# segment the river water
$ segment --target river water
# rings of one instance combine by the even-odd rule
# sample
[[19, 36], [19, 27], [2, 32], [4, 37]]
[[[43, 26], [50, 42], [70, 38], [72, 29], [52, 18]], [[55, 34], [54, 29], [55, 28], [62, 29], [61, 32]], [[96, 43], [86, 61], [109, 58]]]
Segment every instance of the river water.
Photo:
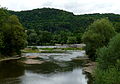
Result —
[[68, 51], [65, 53], [26, 53], [23, 55], [28, 56], [38, 56], [48, 62], [43, 63], [43, 64], [25, 65], [19, 63], [15, 61], [8, 61], [0, 62], [0, 84], [90, 84], [88, 76], [83, 72], [82, 64], [83, 63], [78, 61], [76, 62], [71, 60], [74, 58], [82, 57], [86, 54], [85, 53], [84, 51]]

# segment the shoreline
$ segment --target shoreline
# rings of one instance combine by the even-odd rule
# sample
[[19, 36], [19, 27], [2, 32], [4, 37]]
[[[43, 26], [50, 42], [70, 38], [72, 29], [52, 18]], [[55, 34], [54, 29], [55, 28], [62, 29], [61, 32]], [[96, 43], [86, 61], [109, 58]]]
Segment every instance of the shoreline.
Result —
[[0, 62], [4, 61], [13, 60], [17, 60], [21, 58], [22, 57], [7, 57], [3, 58], [0, 58]]
[[96, 62], [91, 62], [93, 61], [90, 62], [84, 65], [86, 66], [83, 67], [83, 71], [88, 73], [92, 75], [93, 75], [94, 71], [96, 67]]

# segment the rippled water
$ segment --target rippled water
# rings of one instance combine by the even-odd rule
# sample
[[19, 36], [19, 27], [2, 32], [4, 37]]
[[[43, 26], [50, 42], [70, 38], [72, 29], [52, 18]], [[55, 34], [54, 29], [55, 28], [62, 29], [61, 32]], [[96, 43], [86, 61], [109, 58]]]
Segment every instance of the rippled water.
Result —
[[61, 61], [69, 61], [73, 58], [86, 56], [85, 55], [85, 51], [81, 51], [77, 50], [79, 51], [68, 51], [65, 53], [26, 53], [23, 55], [28, 56], [36, 56], [40, 57], [44, 59], [49, 59], [53, 58], [54, 60]]
[[[49, 61], [42, 64], [36, 65], [26, 65], [24, 66], [14, 61], [14, 62], [9, 61], [3, 62], [0, 63], [0, 84], [88, 84], [88, 77], [83, 73], [81, 65], [78, 61], [77, 63], [71, 61], [72, 58], [80, 57], [84, 56], [85, 52], [83, 51], [70, 51], [66, 53], [46, 53], [48, 54], [44, 53], [40, 54], [38, 53], [27, 53], [24, 55], [29, 56], [37, 56], [41, 57], [46, 60], [50, 59]], [[52, 56], [52, 61], [51, 59]]]

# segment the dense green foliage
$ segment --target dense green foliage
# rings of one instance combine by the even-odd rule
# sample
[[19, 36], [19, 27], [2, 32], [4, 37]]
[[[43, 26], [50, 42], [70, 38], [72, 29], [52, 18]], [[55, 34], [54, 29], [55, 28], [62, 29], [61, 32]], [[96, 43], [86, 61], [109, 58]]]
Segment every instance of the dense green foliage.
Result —
[[98, 64], [97, 69], [95, 75], [95, 84], [120, 84], [120, 79], [119, 81], [120, 77], [120, 34], [118, 34], [111, 40], [110, 41], [108, 47], [104, 47], [100, 49], [97, 51], [98, 59]]
[[83, 41], [86, 45], [86, 53], [90, 56], [88, 57], [92, 58], [94, 61], [96, 57], [95, 58], [95, 53], [97, 49], [102, 47], [108, 44], [109, 41], [116, 33], [114, 29], [112, 24], [110, 23], [108, 19], [104, 18], [106, 19], [101, 19], [96, 21], [92, 24], [90, 25], [88, 29], [84, 34], [82, 38]]
[[76, 22], [74, 21], [74, 17], [73, 13], [68, 12], [60, 10], [55, 9], [43, 8], [41, 9], [36, 9], [27, 11], [15, 12], [10, 12], [17, 15], [17, 17], [18, 15], [20, 19], [24, 26], [29, 29], [39, 29], [45, 31], [53, 32], [63, 30], [71, 30], [74, 28], [72, 27], [77, 28], [76, 24], [75, 26]]
[[11, 14], [7, 13], [7, 10], [2, 8], [0, 8], [0, 54], [6, 56], [11, 56], [16, 54], [20, 54], [20, 49], [23, 49], [26, 45], [27, 41], [26, 43], [26, 35], [23, 28], [18, 19], [17, 16], [13, 15], [9, 15]]
[[97, 51], [98, 59], [99, 63], [100, 63], [99, 67], [103, 69], [108, 68], [108, 67], [116, 64], [120, 59], [120, 34], [117, 34], [114, 38], [110, 40], [108, 47], [104, 47], [100, 49]]
[[[28, 41], [29, 45], [46, 45], [58, 43], [64, 44], [67, 43], [81, 43], [81, 39], [82, 35], [86, 30], [87, 27], [96, 20], [102, 18], [108, 17], [108, 18], [113, 24], [118, 32], [120, 32], [119, 23], [120, 25], [120, 15], [114, 14], [98, 14], [100, 13], [93, 14], [75, 15], [73, 13], [57, 9], [49, 8], [43, 8], [41, 9], [36, 9], [24, 11], [16, 12], [12, 11], [8, 11], [12, 14], [14, 14], [18, 16], [20, 20], [20, 21], [23, 25], [29, 31], [35, 31], [33, 32], [35, 33], [31, 32], [33, 34], [28, 33], [29, 39], [28, 37]], [[46, 33], [46, 37], [45, 37], [43, 33]], [[70, 42], [70, 41], [74, 40], [76, 42]], [[37, 34], [40, 37], [36, 37]], [[41, 38], [42, 40], [42, 41], [40, 40]], [[34, 37], [36, 38], [31, 38]]]
[[75, 34], [70, 33], [72, 32], [66, 31], [60, 31], [56, 34], [50, 33], [52, 32], [37, 30], [37, 31], [33, 29], [28, 29], [27, 32], [28, 37], [28, 41], [29, 45], [53, 45], [57, 43], [62, 44], [69, 43], [67, 44], [80, 43], [81, 41], [81, 35], [83, 35], [79, 33]]
[[28, 29], [38, 29], [44, 31], [54, 32], [63, 30], [67, 30], [72, 31], [72, 32], [77, 30], [80, 29], [79, 31], [83, 32], [84, 30], [85, 32], [85, 28], [86, 28], [92, 23], [96, 20], [102, 18], [108, 17], [109, 20], [115, 24], [119, 23], [120, 21], [120, 15], [114, 14], [110, 13], [112, 14], [98, 14], [100, 13], [92, 14], [76, 15], [73, 14], [73, 13], [57, 9], [49, 8], [43, 8], [41, 9], [35, 9], [26, 11], [22, 11], [18, 12], [10, 11], [9, 12], [18, 16], [22, 24]]
[[105, 70], [100, 69], [96, 69], [95, 78], [94, 84], [120, 84], [120, 69], [116, 68], [118, 67], [112, 66], [114, 67], [111, 67]]

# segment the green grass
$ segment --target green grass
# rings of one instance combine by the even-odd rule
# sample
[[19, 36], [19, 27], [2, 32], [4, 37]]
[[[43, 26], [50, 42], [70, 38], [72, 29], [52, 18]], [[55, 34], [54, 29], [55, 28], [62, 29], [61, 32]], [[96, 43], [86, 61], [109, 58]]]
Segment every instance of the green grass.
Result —
[[59, 49], [66, 50], [84, 50], [81, 48], [61, 48]]
[[58, 49], [65, 50], [83, 50], [83, 48], [39, 48], [42, 50], [54, 50]]
[[30, 50], [22, 50], [22, 53], [41, 53], [41, 51], [29, 49]]
[[38, 49], [45, 50], [54, 50], [58, 48], [40, 48]]
[[[64, 53], [68, 50], [83, 50], [83, 48], [43, 48], [36, 49], [28, 48], [30, 49], [26, 49], [22, 50], [22, 53]], [[38, 50], [40, 49], [41, 51]]]
[[47, 51], [41, 51], [41, 53], [65, 53], [65, 51], [58, 51], [51, 50]]

